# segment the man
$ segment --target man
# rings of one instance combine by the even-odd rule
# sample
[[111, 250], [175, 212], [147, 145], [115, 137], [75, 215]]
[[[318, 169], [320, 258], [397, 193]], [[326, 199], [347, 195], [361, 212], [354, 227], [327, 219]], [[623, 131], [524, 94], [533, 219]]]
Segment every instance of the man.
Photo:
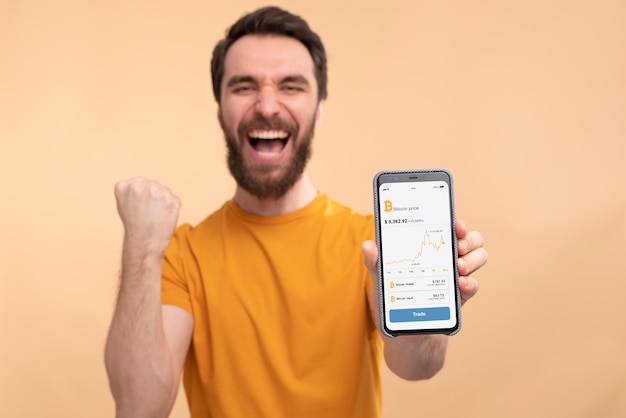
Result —
[[[212, 62], [213, 90], [219, 106], [218, 116], [227, 142], [229, 168], [237, 183], [234, 198], [197, 226], [183, 225], [176, 229], [180, 202], [168, 189], [141, 177], [116, 184], [117, 207], [125, 228], [119, 296], [106, 347], [106, 364], [118, 417], [167, 417], [175, 400], [182, 374], [192, 417], [378, 417], [381, 411], [379, 358], [382, 354], [389, 368], [402, 377], [413, 380], [430, 378], [442, 367], [448, 338], [442, 335], [411, 336], [388, 339], [379, 334], [375, 280], [376, 251], [372, 217], [360, 215], [317, 191], [304, 172], [314, 131], [321, 115], [321, 105], [326, 96], [326, 59], [323, 44], [303, 19], [271, 6], [242, 17], [215, 48]], [[478, 283], [468, 276], [488, 260], [481, 235], [458, 222], [460, 287], [463, 302], [477, 293]]]

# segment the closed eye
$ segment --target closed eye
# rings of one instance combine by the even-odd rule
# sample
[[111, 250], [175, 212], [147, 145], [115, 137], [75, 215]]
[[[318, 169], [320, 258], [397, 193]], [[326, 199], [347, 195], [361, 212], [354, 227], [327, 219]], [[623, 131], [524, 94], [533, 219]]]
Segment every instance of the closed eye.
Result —
[[304, 88], [300, 86], [296, 85], [287, 85], [282, 87], [282, 90], [288, 92], [297, 92], [304, 91]]
[[243, 93], [248, 92], [253, 90], [255, 88], [251, 85], [237, 85], [232, 88], [232, 90], [233, 92], [238, 93]]
[[281, 89], [286, 92], [296, 92], [307, 91], [310, 86], [309, 82], [304, 76], [300, 75], [291, 75], [286, 77], [281, 80]]
[[230, 78], [227, 83], [227, 88], [236, 93], [244, 93], [248, 92], [253, 91], [256, 86], [256, 83], [253, 77], [249, 76], [237, 76], [237, 75]]

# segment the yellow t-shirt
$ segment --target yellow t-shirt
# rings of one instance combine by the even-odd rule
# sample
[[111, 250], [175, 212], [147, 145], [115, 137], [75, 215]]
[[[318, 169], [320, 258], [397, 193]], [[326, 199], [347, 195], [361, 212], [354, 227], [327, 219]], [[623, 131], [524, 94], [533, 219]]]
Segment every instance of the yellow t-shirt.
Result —
[[184, 369], [184, 384], [192, 417], [319, 418], [379, 417], [381, 412], [380, 365], [382, 343], [367, 306], [367, 293], [371, 286], [371, 278], [365, 266], [360, 248], [362, 241], [374, 237], [372, 217], [361, 215], [320, 193], [313, 202], [298, 211], [285, 215], [268, 217], [249, 214], [230, 201], [195, 227], [184, 225], [179, 227], [167, 252], [163, 267], [162, 302], [184, 308], [194, 316], [193, 338]]

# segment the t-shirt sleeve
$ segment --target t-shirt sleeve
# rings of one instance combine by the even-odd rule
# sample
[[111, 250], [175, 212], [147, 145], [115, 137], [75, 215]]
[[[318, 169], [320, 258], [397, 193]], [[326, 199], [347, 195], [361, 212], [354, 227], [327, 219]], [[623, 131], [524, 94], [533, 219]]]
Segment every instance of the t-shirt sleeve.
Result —
[[186, 259], [185, 254], [189, 252], [188, 243], [188, 237], [191, 227], [187, 224], [178, 227], [165, 254], [162, 269], [161, 292], [162, 300], [162, 304], [173, 305], [180, 307], [191, 313], [192, 311], [189, 290], [185, 274], [184, 260]]

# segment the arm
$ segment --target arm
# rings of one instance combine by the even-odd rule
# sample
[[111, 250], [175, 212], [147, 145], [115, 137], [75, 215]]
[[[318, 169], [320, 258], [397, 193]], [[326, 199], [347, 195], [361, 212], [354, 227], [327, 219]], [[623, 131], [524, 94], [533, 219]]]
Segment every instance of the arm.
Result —
[[[444, 335], [435, 334], [431, 335], [400, 336], [392, 339], [384, 336], [384, 357], [389, 369], [400, 377], [410, 380], [428, 379], [433, 376], [442, 368], [446, 355], [448, 337]], [[478, 292], [478, 282], [469, 275], [485, 264], [487, 260], [487, 254], [483, 247], [484, 242], [481, 234], [475, 231], [469, 231], [463, 222], [459, 221], [456, 225], [456, 231], [458, 239], [459, 259], [459, 283], [462, 305]], [[372, 278], [373, 285], [369, 295], [369, 305], [375, 324], [379, 324], [377, 273], [376, 266], [378, 255], [376, 244], [372, 241], [364, 241], [362, 248], [365, 258], [365, 262]]]
[[124, 226], [125, 232], [122, 256], [122, 269], [119, 293], [116, 307], [106, 343], [105, 361], [111, 389], [116, 405], [116, 417], [167, 417], [177, 396], [181, 373], [191, 338], [193, 319], [189, 313], [178, 307], [161, 305], [161, 267], [165, 251], [175, 230], [180, 204], [177, 198], [167, 189], [155, 183], [140, 178], [118, 183], [115, 190], [118, 210]]

